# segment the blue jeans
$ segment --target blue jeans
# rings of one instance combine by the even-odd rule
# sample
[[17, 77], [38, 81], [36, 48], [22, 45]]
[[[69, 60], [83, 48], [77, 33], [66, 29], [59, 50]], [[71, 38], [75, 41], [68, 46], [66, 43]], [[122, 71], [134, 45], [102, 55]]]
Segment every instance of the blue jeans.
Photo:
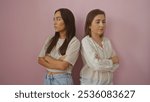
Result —
[[56, 74], [50, 75], [46, 74], [44, 81], [44, 84], [47, 85], [73, 85], [73, 80], [71, 74], [67, 73], [63, 73], [65, 74]]

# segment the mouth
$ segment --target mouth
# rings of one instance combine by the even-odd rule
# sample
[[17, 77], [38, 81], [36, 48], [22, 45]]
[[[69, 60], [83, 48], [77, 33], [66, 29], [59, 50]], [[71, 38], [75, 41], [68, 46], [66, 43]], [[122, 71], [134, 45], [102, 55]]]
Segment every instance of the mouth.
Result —
[[100, 29], [98, 30], [103, 31], [105, 29]]
[[54, 26], [54, 29], [57, 29], [57, 26]]

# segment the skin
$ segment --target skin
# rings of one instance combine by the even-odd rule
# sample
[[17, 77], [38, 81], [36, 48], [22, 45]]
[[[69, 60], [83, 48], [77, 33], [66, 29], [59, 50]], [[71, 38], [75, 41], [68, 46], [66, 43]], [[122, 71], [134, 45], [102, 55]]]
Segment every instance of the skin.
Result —
[[54, 21], [54, 26], [55, 32], [59, 32], [60, 33], [60, 37], [61, 39], [65, 39], [66, 37], [66, 33], [65, 24], [61, 16], [61, 15], [60, 11], [59, 11], [55, 13], [53, 21]]
[[[68, 62], [64, 61], [63, 61], [65, 57], [65, 55], [61, 57], [58, 59], [52, 58], [51, 56], [47, 55], [43, 57], [39, 57], [38, 59], [38, 63], [43, 66], [50, 69], [65, 70], [69, 67], [70, 64]], [[61, 16], [61, 15], [60, 11], [57, 11], [54, 16], [54, 20], [53, 18], [54, 22], [54, 26], [55, 32], [59, 32], [60, 36], [60, 39], [65, 39], [66, 37], [66, 33], [65, 24]]]
[[[103, 47], [102, 43], [103, 37], [99, 37], [104, 33], [106, 23], [105, 22], [105, 16], [102, 14], [97, 14], [99, 15], [95, 16], [90, 26], [89, 25], [89, 29], [91, 29], [91, 36], [94, 41], [101, 47]], [[119, 60], [117, 56], [113, 56], [110, 58], [108, 59], [111, 59], [114, 64], [120, 63], [119, 62]], [[97, 56], [95, 57], [99, 59], [99, 56]]]

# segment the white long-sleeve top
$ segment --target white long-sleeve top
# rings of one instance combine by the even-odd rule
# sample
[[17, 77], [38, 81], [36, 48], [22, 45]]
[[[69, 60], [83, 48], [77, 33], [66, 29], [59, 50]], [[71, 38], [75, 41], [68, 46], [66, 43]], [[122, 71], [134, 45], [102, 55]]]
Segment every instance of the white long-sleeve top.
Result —
[[111, 83], [112, 85], [112, 79], [113, 75], [112, 73], [118, 68], [119, 64], [113, 64], [112, 60], [108, 58], [112, 58], [110, 57], [115, 56], [115, 52], [112, 47], [109, 39], [105, 37], [103, 37], [103, 39], [102, 43], [103, 47], [100, 47], [91, 37], [87, 36], [83, 38], [81, 44], [82, 44], [81, 51], [83, 61], [84, 65], [82, 69], [80, 74], [81, 78], [81, 84], [83, 81], [82, 79], [92, 80], [90, 84], [104, 84]]

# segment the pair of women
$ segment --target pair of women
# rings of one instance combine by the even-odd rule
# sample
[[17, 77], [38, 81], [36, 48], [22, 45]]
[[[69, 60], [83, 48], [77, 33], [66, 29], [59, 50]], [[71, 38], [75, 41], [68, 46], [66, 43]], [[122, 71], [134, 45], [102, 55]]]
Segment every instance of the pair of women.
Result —
[[[78, 57], [80, 50], [80, 42], [75, 35], [76, 31], [75, 26], [75, 21], [73, 13], [69, 10], [65, 8], [61, 8], [61, 9], [56, 10], [54, 14], [54, 22], [55, 34], [53, 37], [49, 36], [44, 45], [38, 57], [38, 63], [46, 68], [47, 71], [45, 79], [45, 84], [50, 85], [72, 85], [73, 81], [71, 75], [72, 69]], [[86, 20], [85, 28], [85, 32], [86, 36], [82, 39], [81, 44], [81, 52], [84, 64], [84, 66], [81, 71], [80, 75], [81, 77], [81, 84], [84, 85], [90, 85], [95, 84], [93, 85], [108, 84], [112, 84], [113, 73], [118, 66], [119, 61], [118, 58], [115, 53], [108, 38], [104, 37], [105, 19], [105, 14], [102, 10], [96, 9], [94, 9], [88, 13]]]

